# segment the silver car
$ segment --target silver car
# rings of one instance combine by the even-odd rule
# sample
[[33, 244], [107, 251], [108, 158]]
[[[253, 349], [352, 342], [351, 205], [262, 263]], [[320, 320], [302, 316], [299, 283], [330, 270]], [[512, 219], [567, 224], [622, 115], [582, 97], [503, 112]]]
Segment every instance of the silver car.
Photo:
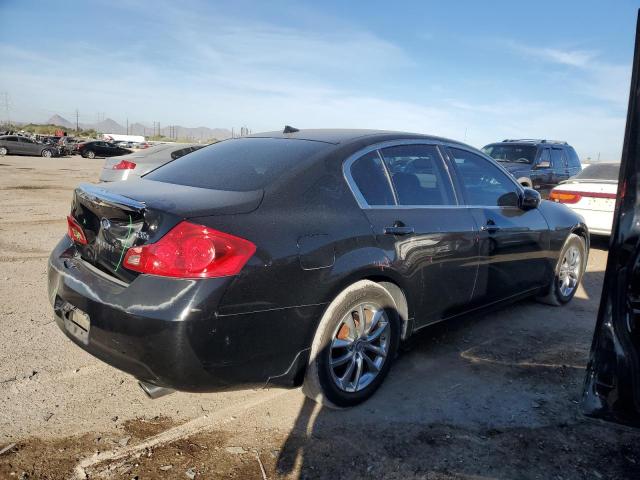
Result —
[[125, 180], [133, 178], [138, 178], [147, 173], [173, 160], [174, 160], [205, 146], [200, 144], [162, 144], [129, 154], [107, 158], [100, 176], [100, 181], [107, 182]]

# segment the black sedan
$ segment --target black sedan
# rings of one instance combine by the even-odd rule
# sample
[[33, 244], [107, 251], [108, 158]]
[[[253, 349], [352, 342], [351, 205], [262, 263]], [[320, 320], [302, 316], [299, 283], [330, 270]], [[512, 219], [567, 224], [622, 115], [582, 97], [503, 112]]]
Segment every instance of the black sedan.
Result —
[[49, 296], [59, 326], [78, 346], [138, 378], [149, 391], [211, 391], [252, 386], [302, 386], [308, 396], [330, 406], [353, 406], [371, 396], [386, 376], [400, 343], [422, 327], [485, 307], [530, 296], [557, 306], [572, 300], [585, 268], [589, 246], [589, 232], [580, 217], [563, 205], [541, 200], [538, 192], [524, 188], [491, 158], [464, 144], [436, 137], [392, 132], [348, 130], [299, 130], [288, 128], [282, 133], [270, 133], [215, 143], [165, 165], [138, 180], [97, 185], [80, 185], [75, 191], [66, 235], [52, 252], [49, 262]]
[[27, 137], [19, 135], [5, 135], [0, 137], [0, 157], [8, 154], [15, 155], [41, 156], [46, 158], [58, 156], [61, 153], [57, 146], [37, 142]]
[[99, 141], [91, 141], [77, 144], [76, 149], [79, 154], [86, 158], [107, 157], [117, 156], [132, 153], [132, 150], [120, 147], [113, 142]]

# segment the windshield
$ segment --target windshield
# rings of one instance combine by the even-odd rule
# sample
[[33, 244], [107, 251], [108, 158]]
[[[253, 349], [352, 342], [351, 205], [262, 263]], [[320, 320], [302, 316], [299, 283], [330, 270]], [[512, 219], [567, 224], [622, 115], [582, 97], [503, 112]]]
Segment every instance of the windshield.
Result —
[[145, 176], [147, 179], [196, 187], [232, 191], [248, 191], [261, 189], [278, 177], [294, 167], [302, 164], [316, 154], [333, 146], [323, 142], [275, 138], [244, 138], [223, 141], [198, 150], [165, 165]]
[[572, 180], [595, 180], [618, 181], [619, 175], [620, 164], [614, 163], [605, 163], [603, 164], [594, 164], [586, 166], [579, 174], [572, 178]]
[[484, 146], [483, 152], [500, 162], [511, 162], [533, 164], [536, 156], [537, 147], [533, 145], [496, 144]]

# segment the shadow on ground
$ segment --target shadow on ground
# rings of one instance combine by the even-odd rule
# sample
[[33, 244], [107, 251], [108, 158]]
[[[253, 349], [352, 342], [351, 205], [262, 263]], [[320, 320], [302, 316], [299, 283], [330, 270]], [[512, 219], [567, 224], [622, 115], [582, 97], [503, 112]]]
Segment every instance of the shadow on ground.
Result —
[[604, 272], [588, 272], [583, 280], [584, 298], [575, 298], [570, 306], [554, 308], [527, 301], [490, 313], [457, 319], [424, 329], [415, 339], [412, 351], [398, 359], [385, 383], [373, 399], [358, 408], [341, 411], [319, 408], [311, 401], [305, 401], [276, 461], [276, 472], [284, 476], [300, 474], [302, 478], [546, 478], [569, 479], [595, 478], [640, 479], [640, 432], [588, 420], [580, 414], [578, 406]]

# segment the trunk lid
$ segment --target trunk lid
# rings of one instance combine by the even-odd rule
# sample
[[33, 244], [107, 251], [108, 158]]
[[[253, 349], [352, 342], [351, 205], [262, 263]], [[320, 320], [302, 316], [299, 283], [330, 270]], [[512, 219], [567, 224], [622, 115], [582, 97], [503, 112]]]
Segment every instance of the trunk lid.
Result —
[[248, 213], [258, 208], [263, 196], [263, 191], [237, 192], [214, 190], [143, 180], [107, 184], [82, 184], [74, 190], [71, 213], [82, 228], [87, 240], [87, 245], [77, 245], [81, 258], [101, 270], [123, 281], [131, 282], [138, 274], [121, 267], [124, 256], [130, 247], [156, 242], [182, 220], [196, 217]]

